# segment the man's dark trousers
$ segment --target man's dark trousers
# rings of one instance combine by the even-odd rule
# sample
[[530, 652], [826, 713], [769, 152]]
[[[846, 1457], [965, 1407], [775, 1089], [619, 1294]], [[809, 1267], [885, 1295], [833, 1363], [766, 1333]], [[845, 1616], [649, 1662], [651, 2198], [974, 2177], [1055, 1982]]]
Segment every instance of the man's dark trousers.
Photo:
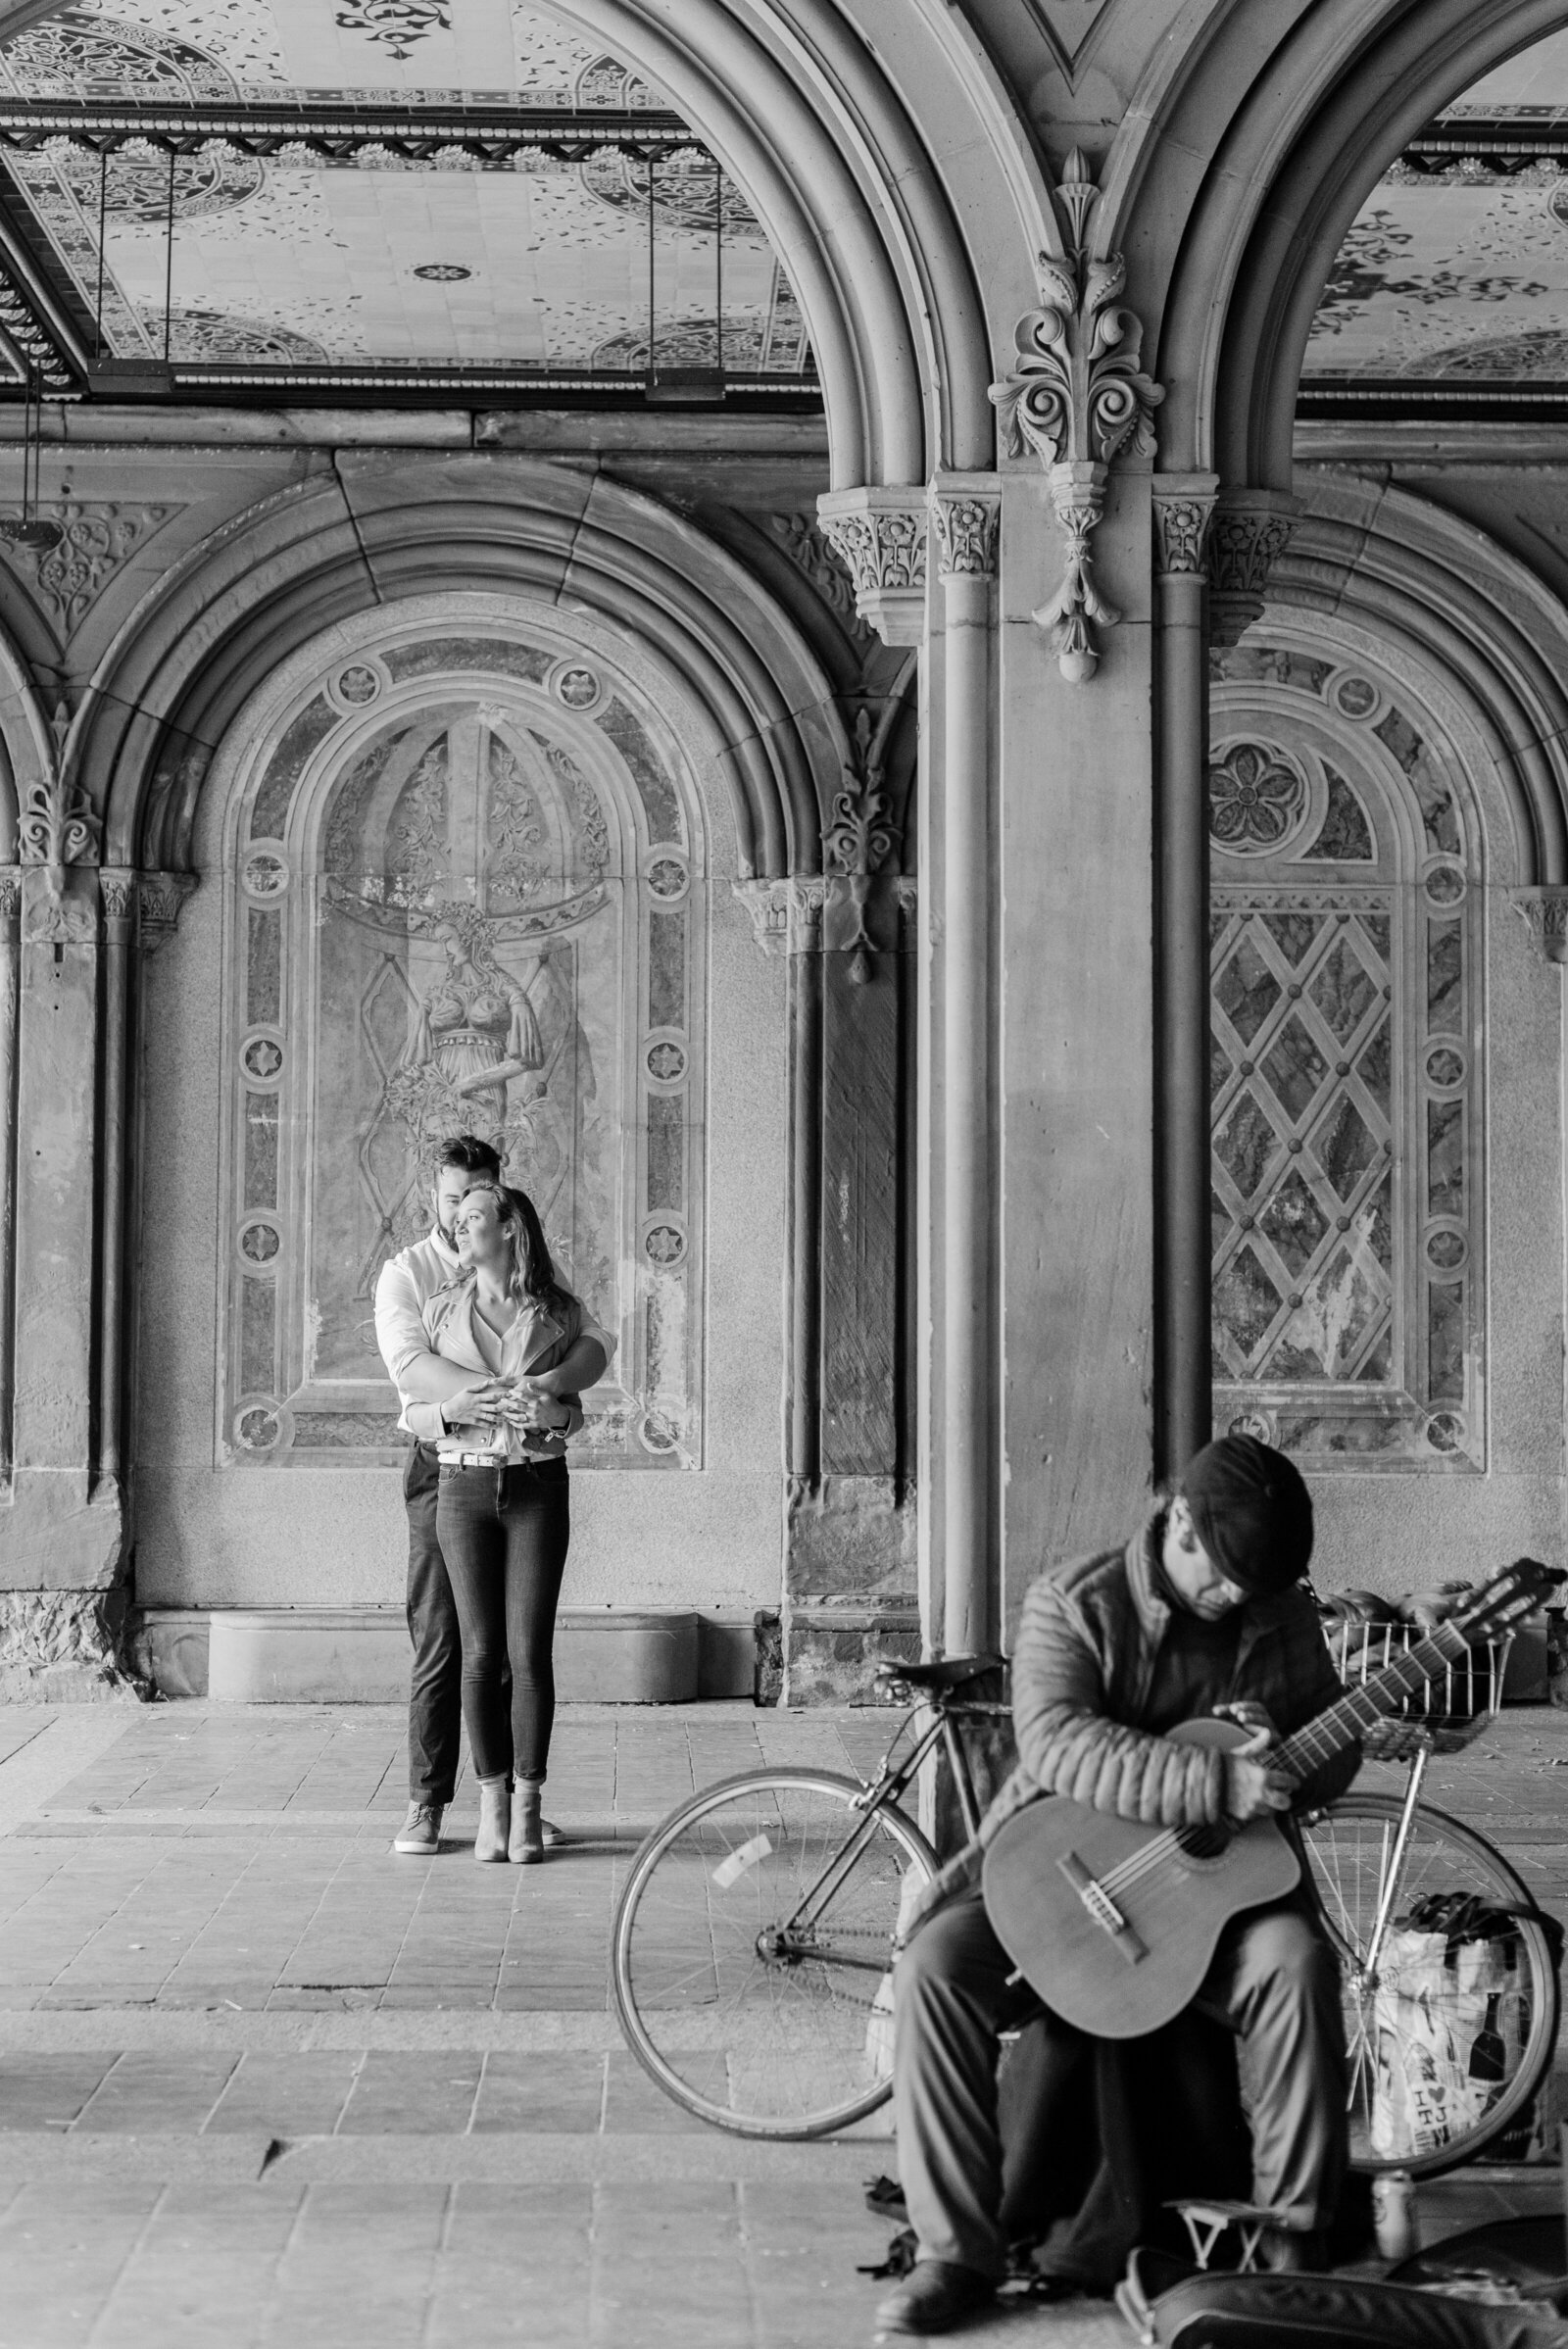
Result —
[[409, 1527], [407, 1618], [413, 1648], [408, 1735], [411, 1801], [447, 1807], [453, 1800], [459, 1759], [462, 1654], [459, 1622], [449, 1579], [437, 1538], [438, 1454], [435, 1445], [416, 1442], [410, 1448], [404, 1474], [404, 1492]]

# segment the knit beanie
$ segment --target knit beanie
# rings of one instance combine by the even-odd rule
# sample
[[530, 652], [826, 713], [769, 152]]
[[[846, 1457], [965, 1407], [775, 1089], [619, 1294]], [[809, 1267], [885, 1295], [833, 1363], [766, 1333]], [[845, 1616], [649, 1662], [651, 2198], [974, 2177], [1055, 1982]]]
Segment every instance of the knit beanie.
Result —
[[1225, 1435], [1199, 1451], [1188, 1465], [1178, 1490], [1188, 1504], [1197, 1537], [1225, 1579], [1253, 1596], [1271, 1595], [1287, 1590], [1304, 1574], [1313, 1548], [1312, 1505], [1305, 1484], [1291, 1459], [1250, 1435]]

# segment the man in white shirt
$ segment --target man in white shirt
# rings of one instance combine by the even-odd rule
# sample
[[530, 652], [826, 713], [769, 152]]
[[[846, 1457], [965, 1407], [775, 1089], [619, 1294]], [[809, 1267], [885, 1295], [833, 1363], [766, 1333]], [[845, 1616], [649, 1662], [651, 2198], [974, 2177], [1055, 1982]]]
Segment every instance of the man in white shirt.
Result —
[[[428, 1298], [462, 1272], [451, 1225], [466, 1187], [478, 1177], [500, 1180], [500, 1161], [492, 1146], [469, 1134], [449, 1138], [437, 1150], [433, 1231], [386, 1262], [377, 1281], [374, 1309], [377, 1346], [403, 1404], [400, 1426], [413, 1437], [403, 1480], [409, 1527], [407, 1616], [413, 1648], [409, 1726], [410, 1808], [393, 1849], [427, 1856], [438, 1850], [442, 1814], [453, 1798], [459, 1755], [462, 1651], [455, 1601], [436, 1534], [438, 1476], [437, 1440], [444, 1430], [443, 1405], [459, 1393], [465, 1394], [464, 1419], [470, 1422], [501, 1402], [502, 1389], [433, 1352], [421, 1314]], [[531, 1385], [569, 1397], [600, 1378], [613, 1349], [614, 1341], [591, 1319], [563, 1364]], [[541, 1415], [572, 1424], [570, 1405], [541, 1403]]]

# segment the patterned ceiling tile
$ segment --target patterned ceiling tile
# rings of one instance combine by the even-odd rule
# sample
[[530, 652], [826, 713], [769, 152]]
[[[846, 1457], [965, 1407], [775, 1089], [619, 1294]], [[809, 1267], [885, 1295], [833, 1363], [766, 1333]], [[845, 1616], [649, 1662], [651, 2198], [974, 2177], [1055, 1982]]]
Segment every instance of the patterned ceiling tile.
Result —
[[[122, 151], [104, 167], [88, 150], [58, 141], [10, 165], [88, 313], [99, 314], [104, 351], [121, 359], [162, 355], [177, 358], [301, 364], [346, 361], [640, 369], [649, 364], [649, 166], [609, 150], [578, 164], [524, 153], [508, 169], [483, 169], [454, 149], [419, 163], [378, 152], [331, 165], [312, 157], [256, 159], [215, 144], [175, 165], [172, 270], [165, 242], [169, 177], [162, 156]], [[501, 0], [81, 0], [0, 45], [0, 81], [24, 92], [188, 101], [375, 89], [430, 99], [464, 93], [520, 94], [536, 105], [637, 106], [655, 97], [633, 74], [540, 10]], [[724, 366], [728, 371], [801, 373], [810, 366], [803, 320], [760, 223], [704, 152], [694, 149], [660, 162], [653, 191], [653, 356], [660, 367]]]

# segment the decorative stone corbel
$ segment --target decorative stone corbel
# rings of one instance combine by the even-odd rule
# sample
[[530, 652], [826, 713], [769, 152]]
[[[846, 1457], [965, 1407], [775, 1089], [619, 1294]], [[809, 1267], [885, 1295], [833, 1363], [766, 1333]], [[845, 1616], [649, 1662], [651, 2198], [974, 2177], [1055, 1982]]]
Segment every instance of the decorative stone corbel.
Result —
[[822, 940], [824, 951], [849, 954], [848, 977], [853, 985], [866, 985], [872, 976], [871, 954], [898, 945], [899, 914], [890, 885], [898, 859], [900, 834], [884, 780], [885, 732], [897, 710], [890, 704], [877, 724], [869, 708], [862, 708], [856, 717], [843, 769], [844, 788], [835, 796], [831, 820], [823, 831], [824, 895]]
[[138, 902], [138, 941], [143, 952], [149, 954], [173, 934], [184, 900], [197, 888], [197, 876], [191, 872], [143, 872], [135, 876]]
[[772, 956], [820, 951], [825, 884], [819, 876], [735, 880], [731, 885], [734, 894], [751, 915], [756, 941], [762, 954]]
[[1213, 516], [1208, 537], [1210, 642], [1217, 648], [1235, 646], [1248, 628], [1262, 615], [1270, 567], [1291, 537], [1300, 502], [1288, 493], [1259, 490], [1222, 492]]
[[878, 632], [885, 643], [895, 646], [918, 646], [923, 636], [927, 568], [925, 494], [915, 488], [867, 486], [826, 493], [817, 500], [817, 513], [824, 537], [849, 571], [854, 584], [857, 613]]
[[58, 904], [65, 896], [65, 874], [67, 865], [90, 862], [97, 853], [102, 827], [83, 789], [58, 770], [52, 776], [28, 785], [19, 822], [20, 860], [25, 864], [43, 864], [49, 896]]
[[1124, 445], [1145, 456], [1153, 452], [1152, 411], [1164, 397], [1163, 389], [1139, 367], [1143, 325], [1134, 314], [1116, 303], [1126, 281], [1122, 255], [1087, 256], [1086, 225], [1099, 194], [1083, 152], [1074, 149], [1054, 195], [1066, 248], [1062, 258], [1039, 256], [1041, 308], [1023, 317], [1015, 330], [1016, 364], [991, 390], [1008, 455], [1035, 454], [1046, 468], [1054, 505], [1068, 541], [1067, 564], [1057, 594], [1032, 616], [1050, 631], [1062, 675], [1070, 682], [1086, 682], [1097, 670], [1101, 655], [1096, 629], [1117, 624], [1121, 611], [1099, 592], [1089, 543], [1102, 516], [1110, 463]]
[[1161, 576], [1205, 576], [1218, 481], [1213, 473], [1156, 474], [1153, 479], [1154, 549], [1156, 572]]
[[1515, 889], [1509, 892], [1510, 901], [1529, 930], [1534, 944], [1544, 962], [1568, 966], [1568, 886], [1546, 886]]

